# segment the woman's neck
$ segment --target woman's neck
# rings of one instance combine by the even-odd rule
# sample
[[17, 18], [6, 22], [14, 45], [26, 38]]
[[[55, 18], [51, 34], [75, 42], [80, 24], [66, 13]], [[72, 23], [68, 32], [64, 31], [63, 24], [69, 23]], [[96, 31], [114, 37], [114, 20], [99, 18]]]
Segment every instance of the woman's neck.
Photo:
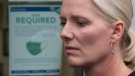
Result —
[[84, 70], [85, 76], [127, 76], [133, 71], [127, 67], [124, 63], [121, 57], [117, 54], [116, 55], [112, 55], [101, 61], [97, 62], [93, 65], [88, 67], [88, 66], [83, 68]]

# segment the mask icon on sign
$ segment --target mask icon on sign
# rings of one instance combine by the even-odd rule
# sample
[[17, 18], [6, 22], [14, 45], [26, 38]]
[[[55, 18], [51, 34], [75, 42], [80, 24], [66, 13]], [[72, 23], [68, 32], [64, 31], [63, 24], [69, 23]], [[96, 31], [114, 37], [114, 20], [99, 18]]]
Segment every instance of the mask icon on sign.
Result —
[[45, 49], [47, 45], [47, 41], [42, 42], [38, 42], [30, 41], [26, 43], [26, 47], [30, 54], [35, 55], [39, 54], [40, 53]]

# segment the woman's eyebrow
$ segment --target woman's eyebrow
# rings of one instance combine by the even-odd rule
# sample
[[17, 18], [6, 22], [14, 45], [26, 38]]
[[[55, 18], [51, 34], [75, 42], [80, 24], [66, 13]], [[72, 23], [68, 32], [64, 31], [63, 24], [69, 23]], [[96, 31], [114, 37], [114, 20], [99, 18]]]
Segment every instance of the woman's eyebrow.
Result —
[[60, 15], [59, 18], [61, 19], [65, 19], [65, 17]]
[[[88, 18], [84, 16], [80, 15], [71, 15], [69, 18], [72, 20], [83, 19], [88, 20]], [[66, 17], [62, 15], [61, 15], [58, 17], [62, 20], [66, 20]]]
[[71, 15], [71, 19], [78, 20], [79, 19], [83, 19], [88, 20], [88, 18], [84, 16], [80, 15]]

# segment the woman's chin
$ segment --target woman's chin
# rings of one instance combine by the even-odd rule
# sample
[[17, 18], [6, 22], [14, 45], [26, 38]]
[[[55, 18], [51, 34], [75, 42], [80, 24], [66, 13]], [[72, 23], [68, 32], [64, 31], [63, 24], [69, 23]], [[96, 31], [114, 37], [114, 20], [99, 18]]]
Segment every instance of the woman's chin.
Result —
[[69, 63], [69, 66], [73, 68], [80, 68], [80, 65], [72, 64]]
[[68, 59], [68, 63], [70, 67], [75, 68], [80, 68], [82, 65], [78, 60]]

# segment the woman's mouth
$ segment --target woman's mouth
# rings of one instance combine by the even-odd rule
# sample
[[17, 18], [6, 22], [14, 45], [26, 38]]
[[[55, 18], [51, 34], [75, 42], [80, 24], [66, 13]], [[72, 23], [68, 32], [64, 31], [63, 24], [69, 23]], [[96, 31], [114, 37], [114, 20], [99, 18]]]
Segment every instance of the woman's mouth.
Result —
[[78, 48], [70, 46], [65, 46], [65, 49], [67, 54], [71, 54], [77, 50], [80, 50]]

